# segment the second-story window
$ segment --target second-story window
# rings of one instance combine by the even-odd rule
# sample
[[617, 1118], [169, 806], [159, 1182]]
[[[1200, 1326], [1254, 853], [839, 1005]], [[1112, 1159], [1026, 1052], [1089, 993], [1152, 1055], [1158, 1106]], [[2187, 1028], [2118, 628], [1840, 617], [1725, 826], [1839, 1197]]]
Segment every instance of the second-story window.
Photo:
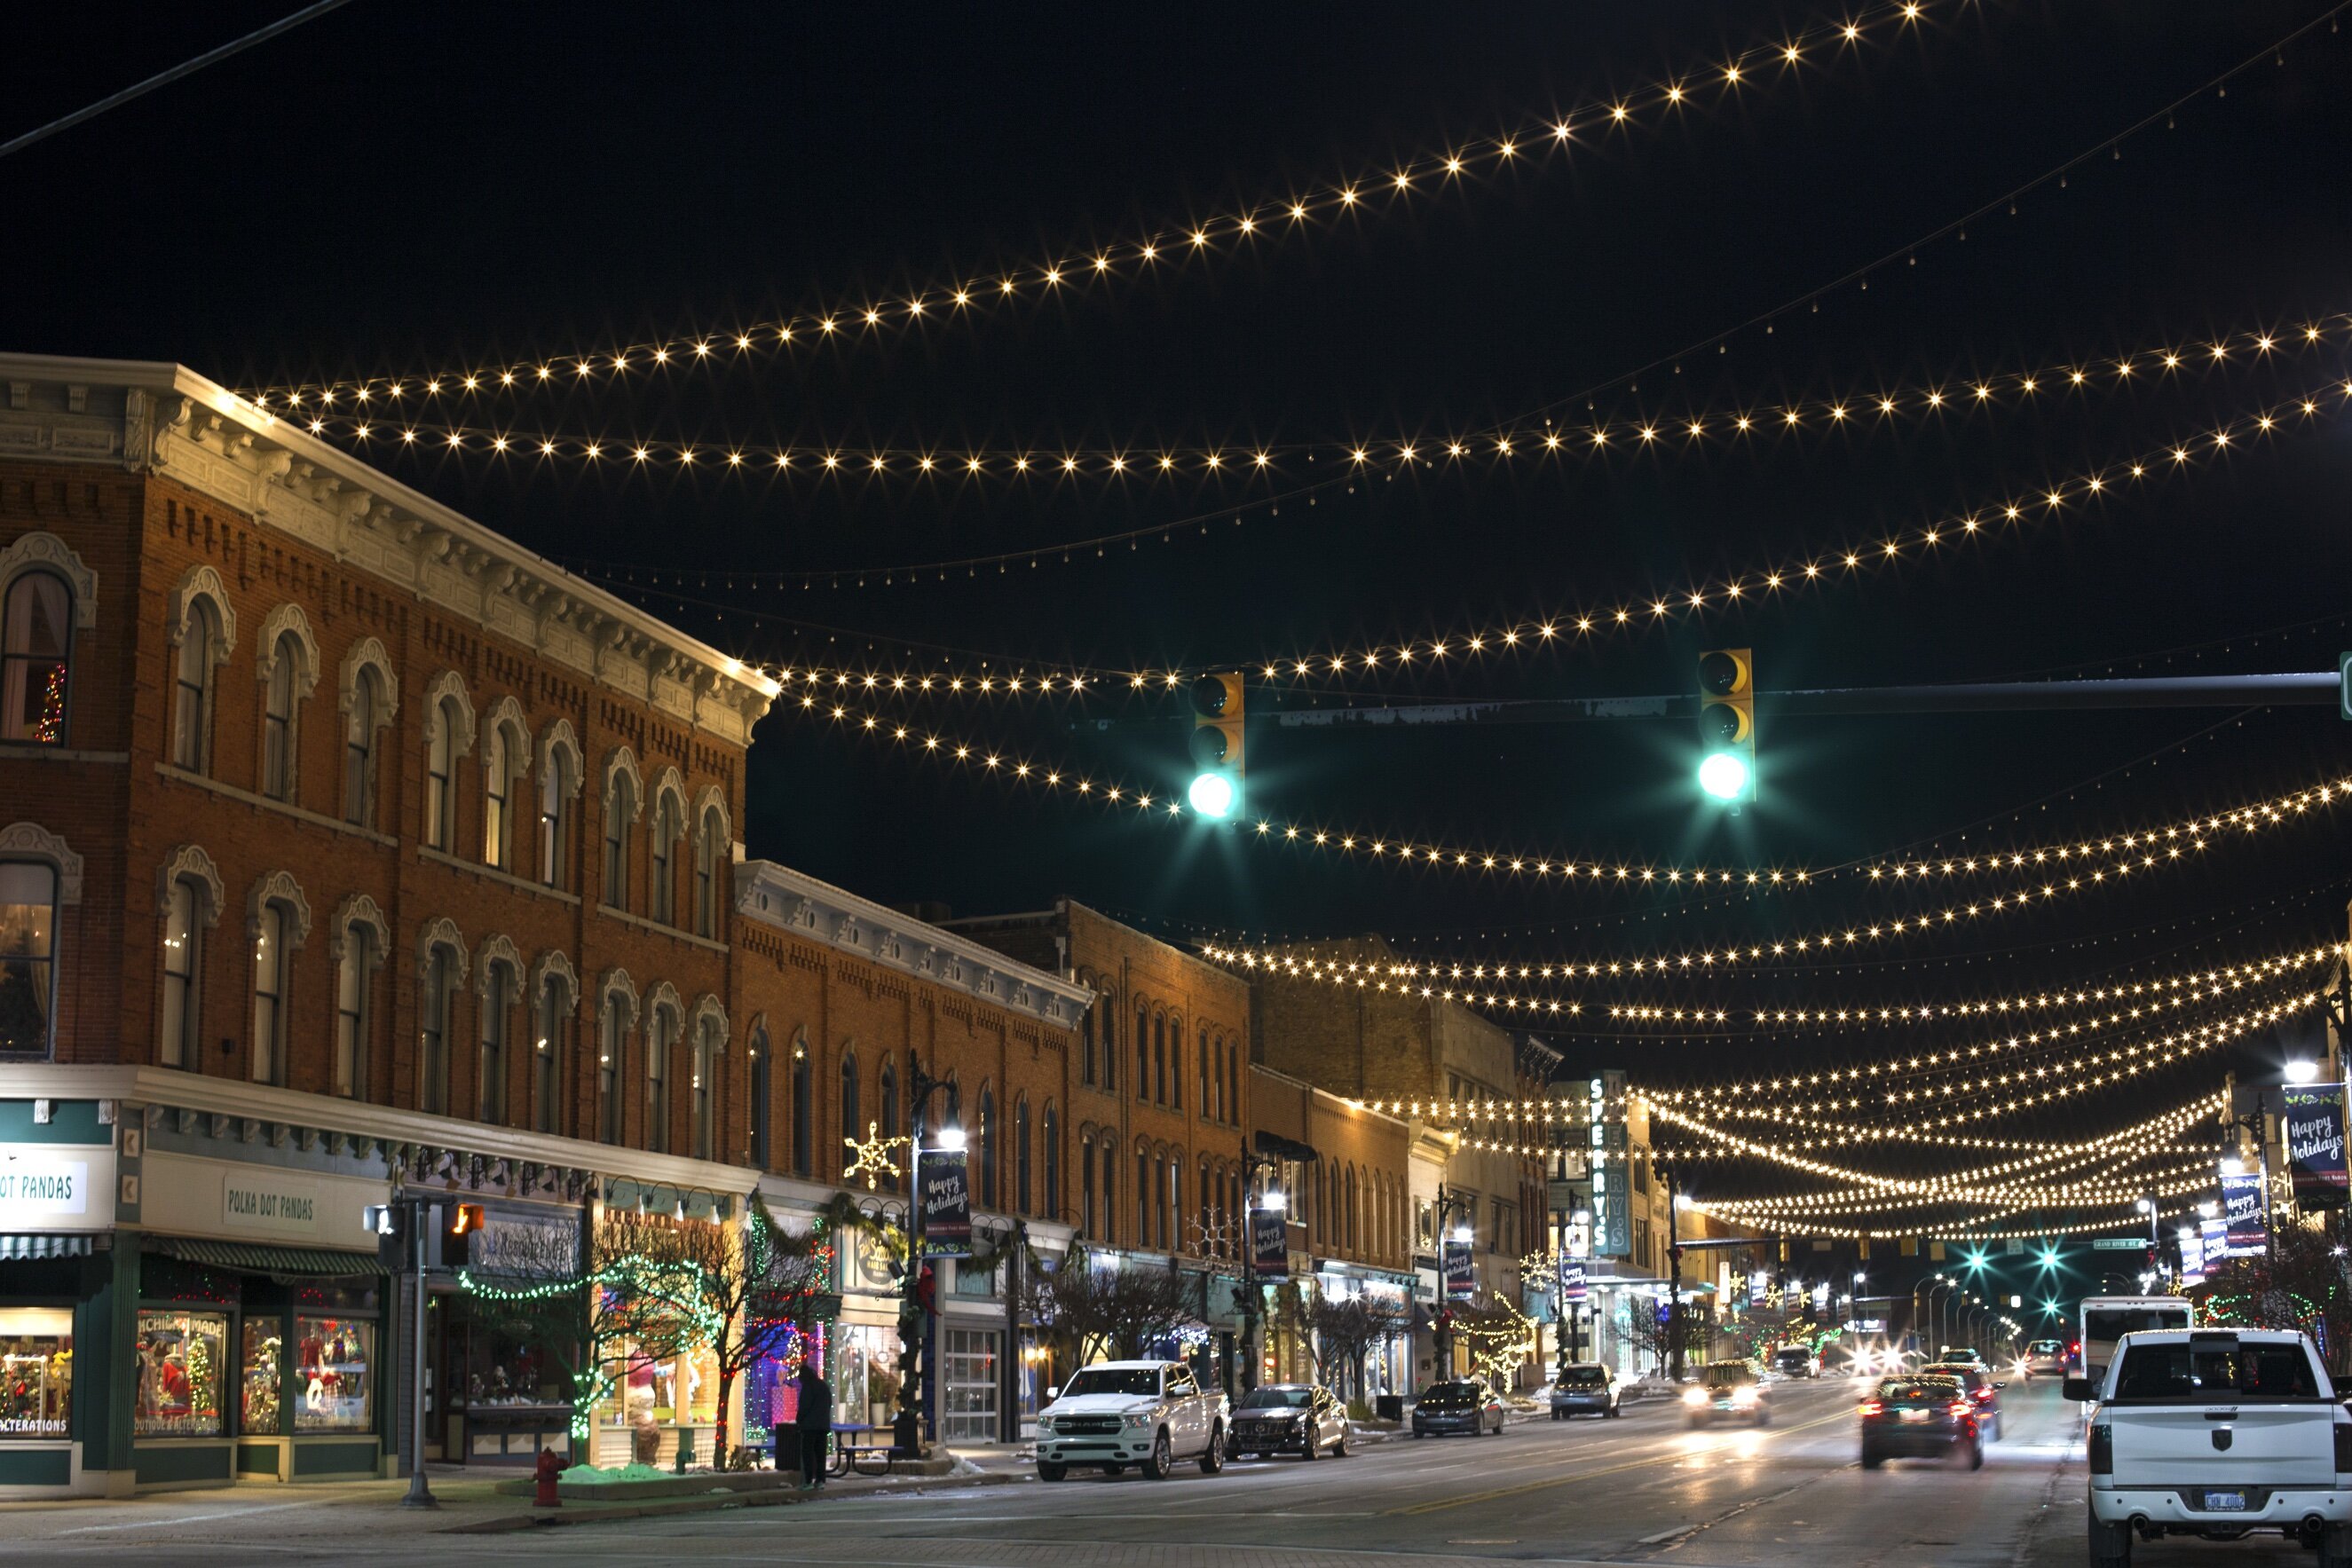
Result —
[[669, 1153], [671, 1099], [674, 1066], [672, 1056], [677, 1041], [678, 1027], [676, 1013], [667, 1005], [657, 1005], [652, 1009], [646, 1041], [647, 1148], [656, 1153]]
[[285, 1063], [285, 1024], [290, 968], [289, 916], [284, 904], [274, 900], [262, 903], [254, 920], [253, 998], [251, 1041], [253, 1082], [265, 1084], [283, 1084]]
[[369, 1058], [374, 977], [382, 960], [374, 926], [355, 920], [343, 930], [341, 955], [337, 967], [337, 1009], [334, 1061], [332, 1073], [333, 1092], [343, 1097], [364, 1098], [369, 1080]]
[[427, 953], [420, 994], [418, 1080], [418, 1108], [429, 1113], [448, 1113], [450, 1032], [456, 988], [455, 953], [445, 944], [436, 943]]
[[604, 904], [613, 908], [625, 911], [630, 905], [629, 879], [633, 830], [638, 807], [635, 787], [629, 775], [617, 773], [609, 780], [604, 822]]
[[719, 904], [724, 870], [731, 862], [731, 847], [723, 814], [714, 803], [704, 810], [697, 840], [695, 901], [695, 933], [711, 940], [719, 938]]
[[571, 1118], [564, 1099], [565, 1068], [569, 1061], [575, 1012], [572, 998], [572, 986], [562, 974], [551, 969], [541, 977], [533, 1011], [532, 1126], [541, 1134], [566, 1134]]
[[608, 1145], [620, 1145], [625, 1134], [621, 1087], [629, 1023], [621, 996], [607, 994], [599, 1021], [597, 1086], [597, 1121], [599, 1140]]
[[512, 967], [504, 961], [488, 961], [482, 982], [482, 1012], [478, 1068], [478, 1118], [486, 1123], [503, 1125], [507, 1120], [508, 1089], [510, 1059], [511, 1011], [520, 985]]
[[676, 794], [665, 791], [658, 796], [651, 850], [651, 918], [667, 925], [677, 925], [675, 850], [683, 834], [683, 821]]
[[796, 1040], [793, 1048], [790, 1079], [792, 1141], [792, 1166], [793, 1173], [805, 1178], [814, 1175], [814, 1128], [813, 1078], [805, 1041]]
[[51, 1054], [56, 987], [56, 954], [58, 878], [54, 865], [37, 861], [0, 861], [0, 1053]]
[[167, 888], [164, 923], [162, 1005], [159, 1038], [162, 1064], [201, 1071], [202, 930], [200, 923], [208, 914], [208, 894], [194, 877], [175, 877]]
[[577, 785], [577, 763], [567, 749], [557, 746], [548, 750], [540, 782], [536, 852], [536, 872], [541, 885], [560, 890], [570, 887], [571, 800]]
[[992, 1209], [998, 1207], [998, 1134], [993, 1090], [983, 1084], [978, 1105], [979, 1125], [977, 1131], [979, 1143], [981, 1179], [978, 1198], [980, 1205]]
[[714, 1158], [716, 1112], [720, 1091], [719, 1077], [724, 1058], [724, 1026], [717, 1017], [706, 1014], [700, 1020], [700, 1032], [694, 1048], [689, 1154], [696, 1159], [709, 1160]]
[[749, 1099], [749, 1156], [753, 1169], [764, 1171], [771, 1167], [772, 1142], [772, 1053], [765, 1030], [755, 1030], [748, 1050], [750, 1074]]
[[1032, 1172], [1033, 1168], [1032, 1134], [1029, 1104], [1025, 1094], [1016, 1098], [1013, 1113], [1013, 1137], [1015, 1176], [1015, 1206], [1018, 1212], [1025, 1215], [1033, 1212]]
[[380, 731], [383, 724], [383, 691], [381, 676], [372, 665], [360, 668], [352, 687], [345, 732], [343, 789], [343, 819], [349, 824], [373, 828], [376, 821], [377, 767]]
[[482, 774], [485, 800], [482, 843], [483, 863], [502, 870], [510, 864], [510, 797], [513, 786], [509, 737], [503, 727], [493, 724], [484, 741], [482, 755]]

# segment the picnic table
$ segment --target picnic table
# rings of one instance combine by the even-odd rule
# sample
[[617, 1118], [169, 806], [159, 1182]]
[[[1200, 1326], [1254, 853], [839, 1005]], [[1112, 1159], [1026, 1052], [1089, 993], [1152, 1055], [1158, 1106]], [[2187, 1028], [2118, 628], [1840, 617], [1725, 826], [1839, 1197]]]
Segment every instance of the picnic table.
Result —
[[[853, 1467], [860, 1475], [879, 1476], [887, 1474], [895, 1442], [891, 1429], [863, 1423], [838, 1423], [833, 1427], [834, 1449], [828, 1470], [834, 1476], [847, 1475]], [[874, 1440], [877, 1430], [883, 1435], [880, 1441]]]

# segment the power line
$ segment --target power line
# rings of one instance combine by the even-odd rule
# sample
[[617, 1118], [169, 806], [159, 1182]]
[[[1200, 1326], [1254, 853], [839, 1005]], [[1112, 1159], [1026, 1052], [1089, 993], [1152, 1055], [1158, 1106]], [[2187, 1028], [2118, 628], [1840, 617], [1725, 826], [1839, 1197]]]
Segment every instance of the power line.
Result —
[[94, 118], [105, 112], [286, 32], [346, 4], [348, 0], [319, 0], [313, 5], [232, 42], [187, 61], [77, 111], [0, 145], [2, 158]]

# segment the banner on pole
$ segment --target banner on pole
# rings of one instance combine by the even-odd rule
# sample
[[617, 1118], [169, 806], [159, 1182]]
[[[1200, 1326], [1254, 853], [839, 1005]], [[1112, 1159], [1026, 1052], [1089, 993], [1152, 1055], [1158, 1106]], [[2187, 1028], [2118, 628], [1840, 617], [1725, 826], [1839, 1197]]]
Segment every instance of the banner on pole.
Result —
[[2342, 1084], [2288, 1086], [2284, 1092], [2284, 1131], [2296, 1204], [2305, 1207], [2338, 1207], [2346, 1202], [2347, 1185], [2345, 1100]]
[[1559, 1263], [1559, 1292], [1560, 1303], [1564, 1307], [1583, 1302], [1588, 1298], [1588, 1266], [1581, 1260], [1564, 1258]]
[[1447, 1240], [1442, 1246], [1442, 1271], [1444, 1292], [1450, 1298], [1468, 1298], [1474, 1293], [1475, 1282], [1472, 1249], [1468, 1242]]
[[1286, 1279], [1288, 1275], [1288, 1242], [1286, 1210], [1256, 1208], [1251, 1211], [1250, 1226], [1252, 1251], [1255, 1272], [1259, 1279]]
[[2232, 1258], [2262, 1254], [2265, 1249], [2267, 1239], [2263, 1176], [2259, 1169], [2233, 1175], [2225, 1173], [2220, 1177], [2226, 1232], [2226, 1253]]
[[922, 1254], [927, 1259], [962, 1259], [971, 1257], [972, 1228], [966, 1150], [922, 1149], [917, 1156], [917, 1187], [922, 1208], [923, 1239]]
[[2183, 1227], [2178, 1236], [2181, 1258], [2181, 1276], [2184, 1287], [2191, 1287], [2202, 1283], [2204, 1277], [2204, 1251], [2201, 1233], [2197, 1228]]

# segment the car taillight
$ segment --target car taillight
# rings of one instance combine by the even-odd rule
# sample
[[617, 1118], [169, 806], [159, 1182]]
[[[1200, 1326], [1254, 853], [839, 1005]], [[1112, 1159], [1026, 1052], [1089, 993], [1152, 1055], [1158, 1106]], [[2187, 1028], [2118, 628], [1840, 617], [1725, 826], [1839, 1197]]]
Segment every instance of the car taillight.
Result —
[[2088, 1469], [2093, 1475], [2111, 1475], [2113, 1471], [2113, 1443], [2111, 1427], [2104, 1423], [2091, 1427], [2088, 1440]]
[[1993, 1396], [1994, 1391], [1991, 1387], [1988, 1386], [1972, 1391], [1971, 1398], [1979, 1402], [1989, 1402]]
[[1869, 1400], [1862, 1403], [1860, 1406], [1860, 1414], [1864, 1419], [1883, 1416], [1885, 1409], [1883, 1402], [1876, 1400]]
[[1949, 1413], [1955, 1416], [1964, 1416], [1972, 1414], [1972, 1408], [1969, 1402], [1963, 1400], [1952, 1403], [1948, 1407]]
[[2339, 1422], [2334, 1428], [2335, 1468], [2339, 1472], [2352, 1472], [2352, 1424]]

